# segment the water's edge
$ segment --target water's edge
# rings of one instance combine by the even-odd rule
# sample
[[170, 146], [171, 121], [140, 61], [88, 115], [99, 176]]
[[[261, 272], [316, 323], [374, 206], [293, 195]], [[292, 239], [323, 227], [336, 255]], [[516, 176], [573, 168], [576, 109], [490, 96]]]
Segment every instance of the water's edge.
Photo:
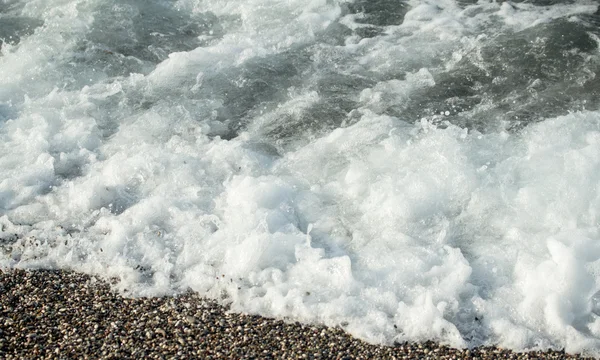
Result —
[[57, 270], [17, 270], [1, 269], [0, 277], [0, 322], [3, 326], [0, 335], [0, 356], [6, 360], [23, 356], [77, 357], [112, 358], [153, 358], [157, 356], [176, 358], [223, 356], [270, 358], [388, 358], [418, 357], [442, 359], [493, 358], [513, 359], [536, 358], [584, 359], [584, 357], [551, 350], [518, 353], [493, 347], [479, 347], [467, 349], [456, 349], [430, 342], [396, 344], [391, 347], [369, 344], [352, 337], [338, 328], [328, 328], [259, 317], [255, 315], [235, 314], [213, 301], [204, 299], [195, 294], [184, 294], [173, 297], [135, 298], [122, 297], [109, 289], [109, 284], [100, 279], [74, 272]]

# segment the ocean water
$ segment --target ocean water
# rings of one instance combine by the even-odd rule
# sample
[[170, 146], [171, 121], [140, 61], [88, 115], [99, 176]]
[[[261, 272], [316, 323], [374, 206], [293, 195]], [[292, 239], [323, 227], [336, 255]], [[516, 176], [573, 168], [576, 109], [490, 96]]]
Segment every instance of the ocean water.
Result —
[[600, 356], [600, 11], [595, 0], [492, 1], [488, 0], [0, 0], [0, 268], [65, 268], [116, 279], [116, 289], [131, 296], [158, 296], [193, 291], [231, 305], [232, 310], [340, 327], [373, 343], [432, 340], [459, 347], [491, 344], [518, 350], [554, 348]]

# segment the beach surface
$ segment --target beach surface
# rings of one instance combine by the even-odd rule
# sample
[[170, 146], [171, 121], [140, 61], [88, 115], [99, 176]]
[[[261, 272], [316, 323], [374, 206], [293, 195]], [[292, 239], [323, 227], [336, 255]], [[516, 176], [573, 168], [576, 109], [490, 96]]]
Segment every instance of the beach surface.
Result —
[[173, 297], [151, 298], [126, 298], [112, 291], [105, 281], [79, 273], [51, 270], [1, 270], [0, 275], [0, 359], [74, 358], [97, 359], [127, 359], [246, 358], [394, 359], [491, 359], [495, 358], [510, 359], [577, 359], [583, 357], [558, 351], [519, 353], [492, 347], [468, 349], [455, 349], [430, 342], [390, 346], [372, 345], [352, 337], [340, 329], [294, 323], [251, 315], [230, 313], [225, 307], [192, 293]]

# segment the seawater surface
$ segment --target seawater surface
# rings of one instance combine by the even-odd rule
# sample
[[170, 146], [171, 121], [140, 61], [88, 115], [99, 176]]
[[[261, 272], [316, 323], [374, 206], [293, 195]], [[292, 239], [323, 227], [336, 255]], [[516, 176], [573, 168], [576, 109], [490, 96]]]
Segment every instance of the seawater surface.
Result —
[[382, 0], [1, 0], [0, 13], [0, 266], [6, 268], [67, 268], [118, 279], [117, 289], [132, 296], [161, 296], [192, 290], [230, 305], [236, 311], [343, 327], [353, 335], [375, 343], [433, 340], [459, 347], [492, 344], [519, 350], [555, 348], [600, 355], [600, 11], [596, 1]]

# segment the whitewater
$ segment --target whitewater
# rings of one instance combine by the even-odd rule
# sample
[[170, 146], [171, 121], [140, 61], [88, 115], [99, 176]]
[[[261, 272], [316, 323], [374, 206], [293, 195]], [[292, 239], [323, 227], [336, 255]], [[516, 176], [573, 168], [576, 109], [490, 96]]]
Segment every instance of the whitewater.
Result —
[[130, 296], [161, 296], [193, 291], [229, 305], [233, 311], [339, 327], [360, 338], [375, 343], [434, 340], [454, 346], [497, 345], [517, 350], [554, 348], [600, 356], [600, 11], [596, 1], [384, 0], [1, 0], [0, 13], [0, 268], [45, 268], [75, 270], [115, 280], [115, 289]]

